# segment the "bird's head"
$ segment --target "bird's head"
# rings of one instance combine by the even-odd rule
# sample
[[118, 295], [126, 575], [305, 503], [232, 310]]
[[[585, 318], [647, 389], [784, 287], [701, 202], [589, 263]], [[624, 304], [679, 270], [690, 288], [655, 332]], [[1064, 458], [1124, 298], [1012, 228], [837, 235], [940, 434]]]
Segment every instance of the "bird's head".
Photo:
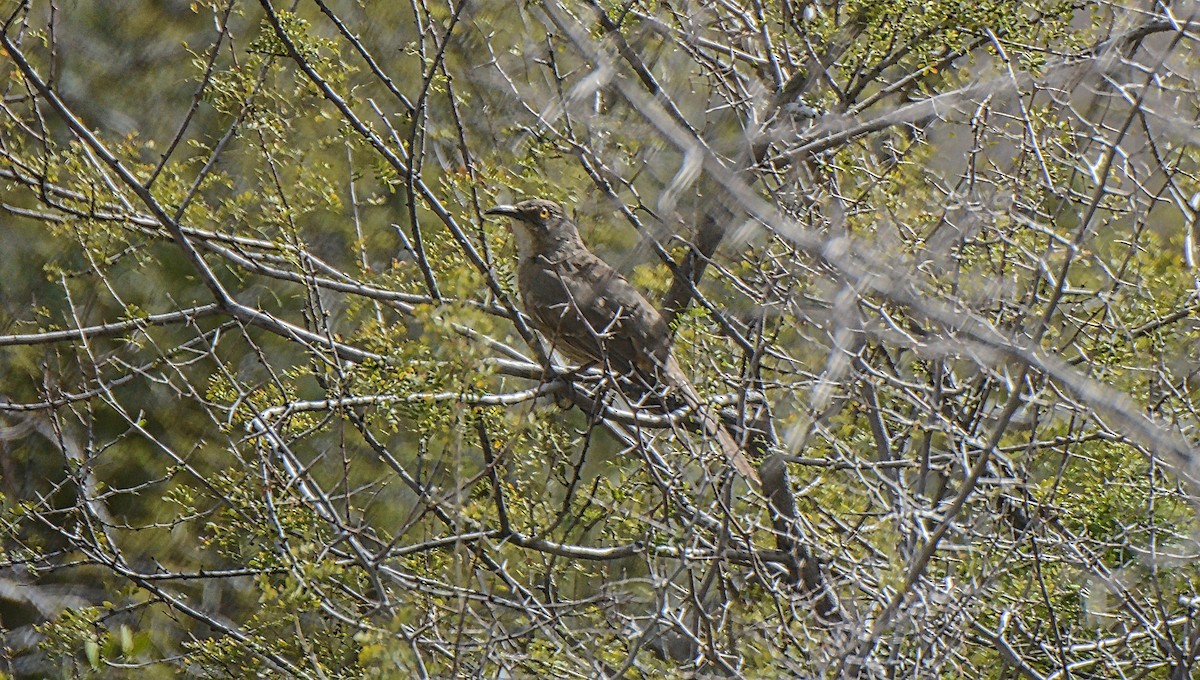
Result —
[[502, 204], [487, 210], [486, 214], [510, 217], [510, 226], [517, 244], [518, 256], [523, 259], [540, 255], [550, 257], [577, 246], [582, 247], [576, 227], [557, 203], [543, 199], [529, 199], [513, 204]]

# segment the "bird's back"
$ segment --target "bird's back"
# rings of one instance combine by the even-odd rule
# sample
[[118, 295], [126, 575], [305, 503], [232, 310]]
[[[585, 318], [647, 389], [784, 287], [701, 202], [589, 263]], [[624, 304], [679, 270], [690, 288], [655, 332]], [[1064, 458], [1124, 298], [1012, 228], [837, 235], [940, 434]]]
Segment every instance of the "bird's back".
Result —
[[606, 263], [584, 248], [554, 257], [536, 256], [522, 261], [519, 266], [518, 283], [526, 309], [530, 311], [539, 330], [563, 353], [575, 360], [589, 362], [605, 362], [611, 370], [622, 374], [639, 373], [648, 377], [657, 373], [670, 356], [670, 336], [668, 327], [659, 312], [623, 277]]

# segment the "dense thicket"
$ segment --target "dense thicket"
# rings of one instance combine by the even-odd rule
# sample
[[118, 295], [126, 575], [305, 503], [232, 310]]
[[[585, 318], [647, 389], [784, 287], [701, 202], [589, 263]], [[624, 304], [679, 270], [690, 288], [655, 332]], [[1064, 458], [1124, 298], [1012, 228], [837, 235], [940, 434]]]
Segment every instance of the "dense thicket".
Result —
[[[0, 151], [0, 672], [11, 676], [198, 677], [1190, 677], [1200, 650], [1196, 508], [1200, 286], [1196, 244], [1199, 15], [1193, 3], [981, 0], [740, 0], [508, 2], [497, 0], [104, 2], [36, 0], [2, 5]], [[759, 466], [763, 488], [732, 474], [689, 413], [635, 409], [603, 370], [566, 365], [522, 318], [509, 231], [486, 208], [528, 195], [562, 202], [591, 246], [665, 311], [685, 370]]]

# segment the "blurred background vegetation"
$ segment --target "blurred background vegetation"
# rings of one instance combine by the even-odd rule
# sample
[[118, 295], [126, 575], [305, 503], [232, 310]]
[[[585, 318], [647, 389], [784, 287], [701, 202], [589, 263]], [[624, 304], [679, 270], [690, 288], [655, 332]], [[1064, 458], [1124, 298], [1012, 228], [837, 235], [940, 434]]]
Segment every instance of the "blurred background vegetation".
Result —
[[[5, 677], [775, 677], [1188, 678], [1200, 653], [1196, 558], [1197, 184], [1195, 3], [975, 0], [449, 1], [4, 1], [0, 143], [0, 673]], [[700, 390], [740, 423], [769, 405], [771, 434], [751, 448], [761, 463], [785, 468], [794, 514], [728, 472], [698, 434], [635, 418], [595, 371], [568, 372], [521, 318], [510, 235], [485, 209], [530, 195], [566, 205], [591, 247], [674, 316], [677, 354]]]

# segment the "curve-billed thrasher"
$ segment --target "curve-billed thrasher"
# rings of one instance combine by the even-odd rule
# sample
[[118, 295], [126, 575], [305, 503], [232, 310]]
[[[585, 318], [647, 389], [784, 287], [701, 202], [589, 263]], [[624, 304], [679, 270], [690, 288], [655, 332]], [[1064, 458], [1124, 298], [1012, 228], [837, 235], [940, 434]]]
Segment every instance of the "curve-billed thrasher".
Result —
[[518, 287], [526, 310], [537, 328], [564, 356], [582, 363], [596, 363], [622, 378], [636, 390], [679, 399], [694, 411], [706, 435], [715, 439], [737, 472], [759, 485], [758, 473], [739, 449], [733, 437], [691, 385], [672, 353], [670, 330], [658, 311], [625, 279], [584, 245], [575, 226], [556, 202], [532, 198], [513, 205], [497, 205], [486, 214], [509, 216], [518, 251]]

